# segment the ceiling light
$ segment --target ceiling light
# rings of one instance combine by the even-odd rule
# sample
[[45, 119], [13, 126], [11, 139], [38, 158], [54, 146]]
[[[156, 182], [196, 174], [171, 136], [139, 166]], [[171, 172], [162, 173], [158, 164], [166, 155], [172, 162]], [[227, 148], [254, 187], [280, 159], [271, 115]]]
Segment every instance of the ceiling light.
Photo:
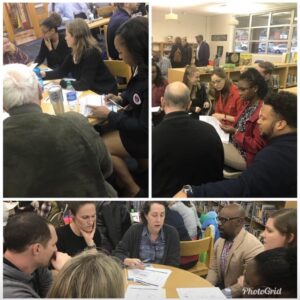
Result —
[[172, 8], [170, 8], [170, 13], [165, 15], [165, 20], [177, 20], [178, 19], [178, 15], [172, 12]]

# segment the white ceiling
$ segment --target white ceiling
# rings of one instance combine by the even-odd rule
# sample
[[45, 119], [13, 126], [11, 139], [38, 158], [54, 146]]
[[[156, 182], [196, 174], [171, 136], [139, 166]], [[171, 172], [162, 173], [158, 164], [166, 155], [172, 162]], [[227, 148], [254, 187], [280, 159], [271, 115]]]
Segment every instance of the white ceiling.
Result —
[[172, 4], [168, 1], [165, 1], [161, 3], [154, 3], [157, 1], [154, 0], [151, 5], [153, 14], [157, 11], [163, 12], [165, 13], [169, 12], [172, 7], [173, 13], [180, 14], [190, 13], [191, 14], [197, 14], [205, 16], [210, 16], [220, 14], [245, 14], [261, 12], [267, 12], [273, 10], [289, 8], [293, 7], [297, 7], [297, 2], [292, 0], [287, 2], [283, 0], [279, 1], [274, 0], [272, 1], [251, 1], [247, 0], [207, 1], [200, 1], [202, 0], [195, 1], [191, 0], [179, 1], [177, 0], [174, 4], [174, 0]]

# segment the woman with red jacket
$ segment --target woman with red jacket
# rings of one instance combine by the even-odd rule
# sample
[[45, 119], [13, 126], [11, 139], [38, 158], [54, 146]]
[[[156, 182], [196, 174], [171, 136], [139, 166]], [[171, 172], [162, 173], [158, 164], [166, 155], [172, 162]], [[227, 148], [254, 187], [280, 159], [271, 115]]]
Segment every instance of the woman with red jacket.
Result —
[[265, 141], [260, 135], [257, 122], [261, 108], [263, 104], [263, 99], [267, 93], [268, 89], [266, 82], [256, 69], [251, 68], [241, 74], [238, 84], [238, 89], [240, 93], [240, 98], [244, 104], [243, 109], [237, 116], [233, 126], [222, 124], [221, 127], [224, 131], [231, 134], [230, 139], [230, 143], [227, 144], [223, 143], [224, 149], [225, 165], [232, 167], [239, 170], [245, 170], [246, 168], [252, 161], [257, 152], [261, 150], [265, 145]]
[[217, 68], [212, 72], [211, 81], [212, 89], [210, 89], [210, 93], [214, 95], [215, 104], [214, 109], [214, 114], [212, 115], [220, 121], [227, 125], [232, 125], [236, 120], [237, 116], [243, 108], [242, 106], [243, 104], [240, 100], [240, 94], [236, 85], [231, 82], [227, 77], [225, 71], [221, 68]]

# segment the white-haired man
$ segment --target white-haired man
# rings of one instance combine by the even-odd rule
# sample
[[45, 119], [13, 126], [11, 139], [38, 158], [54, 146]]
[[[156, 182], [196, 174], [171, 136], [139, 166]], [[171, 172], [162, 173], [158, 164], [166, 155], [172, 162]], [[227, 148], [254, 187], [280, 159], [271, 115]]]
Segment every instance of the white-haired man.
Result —
[[4, 187], [4, 197], [103, 197], [116, 196], [116, 192], [105, 180], [112, 172], [112, 164], [111, 159], [102, 141], [84, 116], [74, 112], [70, 112], [57, 116], [49, 115], [42, 112], [40, 105], [42, 96], [40, 87], [36, 76], [27, 66], [19, 64], [11, 64], [3, 67], [3, 107], [10, 115], [4, 122]]

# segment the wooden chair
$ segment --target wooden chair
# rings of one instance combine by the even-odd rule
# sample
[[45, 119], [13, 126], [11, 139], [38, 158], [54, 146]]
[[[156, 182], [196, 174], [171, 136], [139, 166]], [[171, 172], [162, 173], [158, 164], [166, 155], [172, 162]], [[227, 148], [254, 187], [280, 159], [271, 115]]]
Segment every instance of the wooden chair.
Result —
[[107, 37], [108, 25], [104, 25], [103, 27], [103, 31], [105, 43], [106, 51], [108, 59], [111, 60], [110, 54], [109, 53], [108, 44]]
[[126, 79], [126, 83], [124, 84], [119, 84], [118, 82], [118, 90], [121, 91], [125, 89], [126, 89], [128, 83], [132, 75], [132, 71], [130, 66], [123, 61], [121, 60], [104, 60], [104, 62], [113, 76], [116, 77], [121, 77]]
[[97, 13], [98, 17], [110, 17], [112, 15], [115, 8], [115, 7], [110, 5], [108, 6], [98, 7], [97, 9]]
[[213, 229], [211, 227], [214, 225], [211, 225], [207, 227], [204, 232], [204, 237], [211, 237], [212, 239], [212, 246], [210, 248], [210, 260], [213, 256], [214, 250], [214, 243], [215, 239]]
[[204, 237], [203, 239], [191, 241], [181, 241], [180, 244], [180, 256], [188, 256], [199, 255], [202, 253], [207, 253], [207, 254], [205, 262], [202, 262], [198, 261], [196, 265], [191, 268], [186, 271], [188, 271], [200, 276], [208, 275], [208, 271], [211, 257], [211, 249], [213, 246], [213, 242], [212, 244], [213, 239], [210, 235], [209, 237]]

